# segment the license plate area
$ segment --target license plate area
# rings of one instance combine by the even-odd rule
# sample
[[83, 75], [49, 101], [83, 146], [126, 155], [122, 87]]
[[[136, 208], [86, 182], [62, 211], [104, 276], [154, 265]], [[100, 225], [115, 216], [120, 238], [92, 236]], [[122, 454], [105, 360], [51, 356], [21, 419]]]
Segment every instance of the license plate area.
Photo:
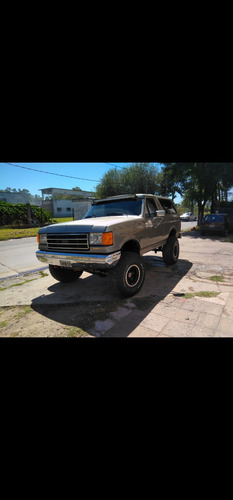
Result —
[[70, 261], [64, 260], [60, 260], [60, 266], [63, 267], [68, 268], [72, 268], [72, 265]]

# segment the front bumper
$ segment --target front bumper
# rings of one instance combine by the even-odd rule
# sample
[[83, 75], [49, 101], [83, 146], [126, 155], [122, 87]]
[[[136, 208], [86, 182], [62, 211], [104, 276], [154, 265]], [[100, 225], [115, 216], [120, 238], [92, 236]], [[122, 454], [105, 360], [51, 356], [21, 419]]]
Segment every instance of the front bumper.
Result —
[[62, 267], [72, 267], [77, 268], [94, 267], [97, 269], [107, 269], [113, 266], [117, 263], [121, 256], [121, 252], [116, 252], [108, 255], [88, 254], [79, 254], [59, 253], [49, 252], [38, 250], [36, 254], [37, 259], [41, 262]]

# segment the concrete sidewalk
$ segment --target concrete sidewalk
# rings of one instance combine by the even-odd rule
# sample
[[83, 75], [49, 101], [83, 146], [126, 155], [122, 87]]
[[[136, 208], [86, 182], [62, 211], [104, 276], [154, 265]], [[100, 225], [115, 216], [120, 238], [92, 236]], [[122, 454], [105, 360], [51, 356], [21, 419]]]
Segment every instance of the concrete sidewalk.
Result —
[[[188, 299], [175, 296], [171, 294], [148, 311], [130, 311], [121, 319], [111, 328], [105, 333], [104, 337], [208, 337], [233, 337], [233, 292], [222, 292], [218, 296], [213, 298], [195, 297]], [[92, 330], [92, 335], [100, 333], [101, 325], [100, 323], [95, 330]]]
[[[233, 245], [224, 238], [200, 237], [199, 233], [187, 234], [180, 240], [180, 259], [177, 265], [161, 269], [161, 275], [156, 268], [157, 287], [154, 287], [154, 293], [158, 293], [161, 287], [166, 287], [166, 278], [172, 279], [172, 275], [168, 273], [173, 270], [177, 274], [176, 266], [180, 269], [180, 280], [174, 281], [174, 286], [164, 297], [154, 296], [154, 304], [142, 311], [139, 306], [135, 311], [123, 310], [119, 313], [124, 317], [107, 329], [107, 322], [103, 326], [105, 330], [104, 337], [233, 337]], [[101, 321], [91, 331], [92, 335], [101, 335]], [[192, 262], [190, 268], [186, 267], [186, 272], [182, 273], [182, 263]], [[148, 263], [153, 264], [154, 257], [152, 252], [147, 255]], [[152, 270], [149, 268], [150, 280], [154, 284]], [[152, 291], [151, 287], [147, 293]]]

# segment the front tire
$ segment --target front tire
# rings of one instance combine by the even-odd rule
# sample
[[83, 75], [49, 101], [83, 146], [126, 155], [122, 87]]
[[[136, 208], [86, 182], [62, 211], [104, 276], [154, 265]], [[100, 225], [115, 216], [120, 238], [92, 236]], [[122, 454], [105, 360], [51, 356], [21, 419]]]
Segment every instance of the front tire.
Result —
[[179, 244], [178, 239], [174, 236], [170, 236], [167, 241], [163, 248], [163, 260], [167, 265], [171, 265], [176, 263], [178, 259], [179, 255]]
[[141, 258], [137, 253], [133, 252], [124, 252], [119, 262], [116, 267], [112, 269], [110, 276], [110, 280], [111, 284], [118, 292], [121, 296], [126, 297], [131, 297], [138, 293], [142, 287], [144, 282], [145, 276], [145, 267], [143, 262]]
[[71, 269], [67, 269], [59, 267], [54, 267], [56, 266], [49, 265], [49, 271], [53, 278], [60, 282], [71, 282], [76, 280], [82, 275], [82, 271], [78, 271]]

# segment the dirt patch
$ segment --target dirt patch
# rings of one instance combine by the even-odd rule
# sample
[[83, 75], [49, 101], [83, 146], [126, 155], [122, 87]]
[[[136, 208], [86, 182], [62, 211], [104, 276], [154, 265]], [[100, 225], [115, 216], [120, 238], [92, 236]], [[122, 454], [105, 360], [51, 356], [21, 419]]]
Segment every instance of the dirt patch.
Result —
[[[43, 305], [23, 306], [9, 306], [0, 308], [0, 337], [81, 337], [88, 336], [91, 330], [97, 322], [102, 323], [112, 314], [117, 311], [120, 305], [122, 306], [122, 302], [119, 298], [119, 301], [100, 303], [87, 302], [71, 304], [64, 304], [62, 307], [58, 304]], [[129, 312], [133, 311], [131, 305], [128, 304]]]
[[69, 329], [66, 328], [57, 321], [55, 316], [54, 319], [49, 319], [35, 311], [29, 306], [13, 306], [11, 307], [4, 307], [0, 309], [0, 337], [46, 337], [69, 336]]

